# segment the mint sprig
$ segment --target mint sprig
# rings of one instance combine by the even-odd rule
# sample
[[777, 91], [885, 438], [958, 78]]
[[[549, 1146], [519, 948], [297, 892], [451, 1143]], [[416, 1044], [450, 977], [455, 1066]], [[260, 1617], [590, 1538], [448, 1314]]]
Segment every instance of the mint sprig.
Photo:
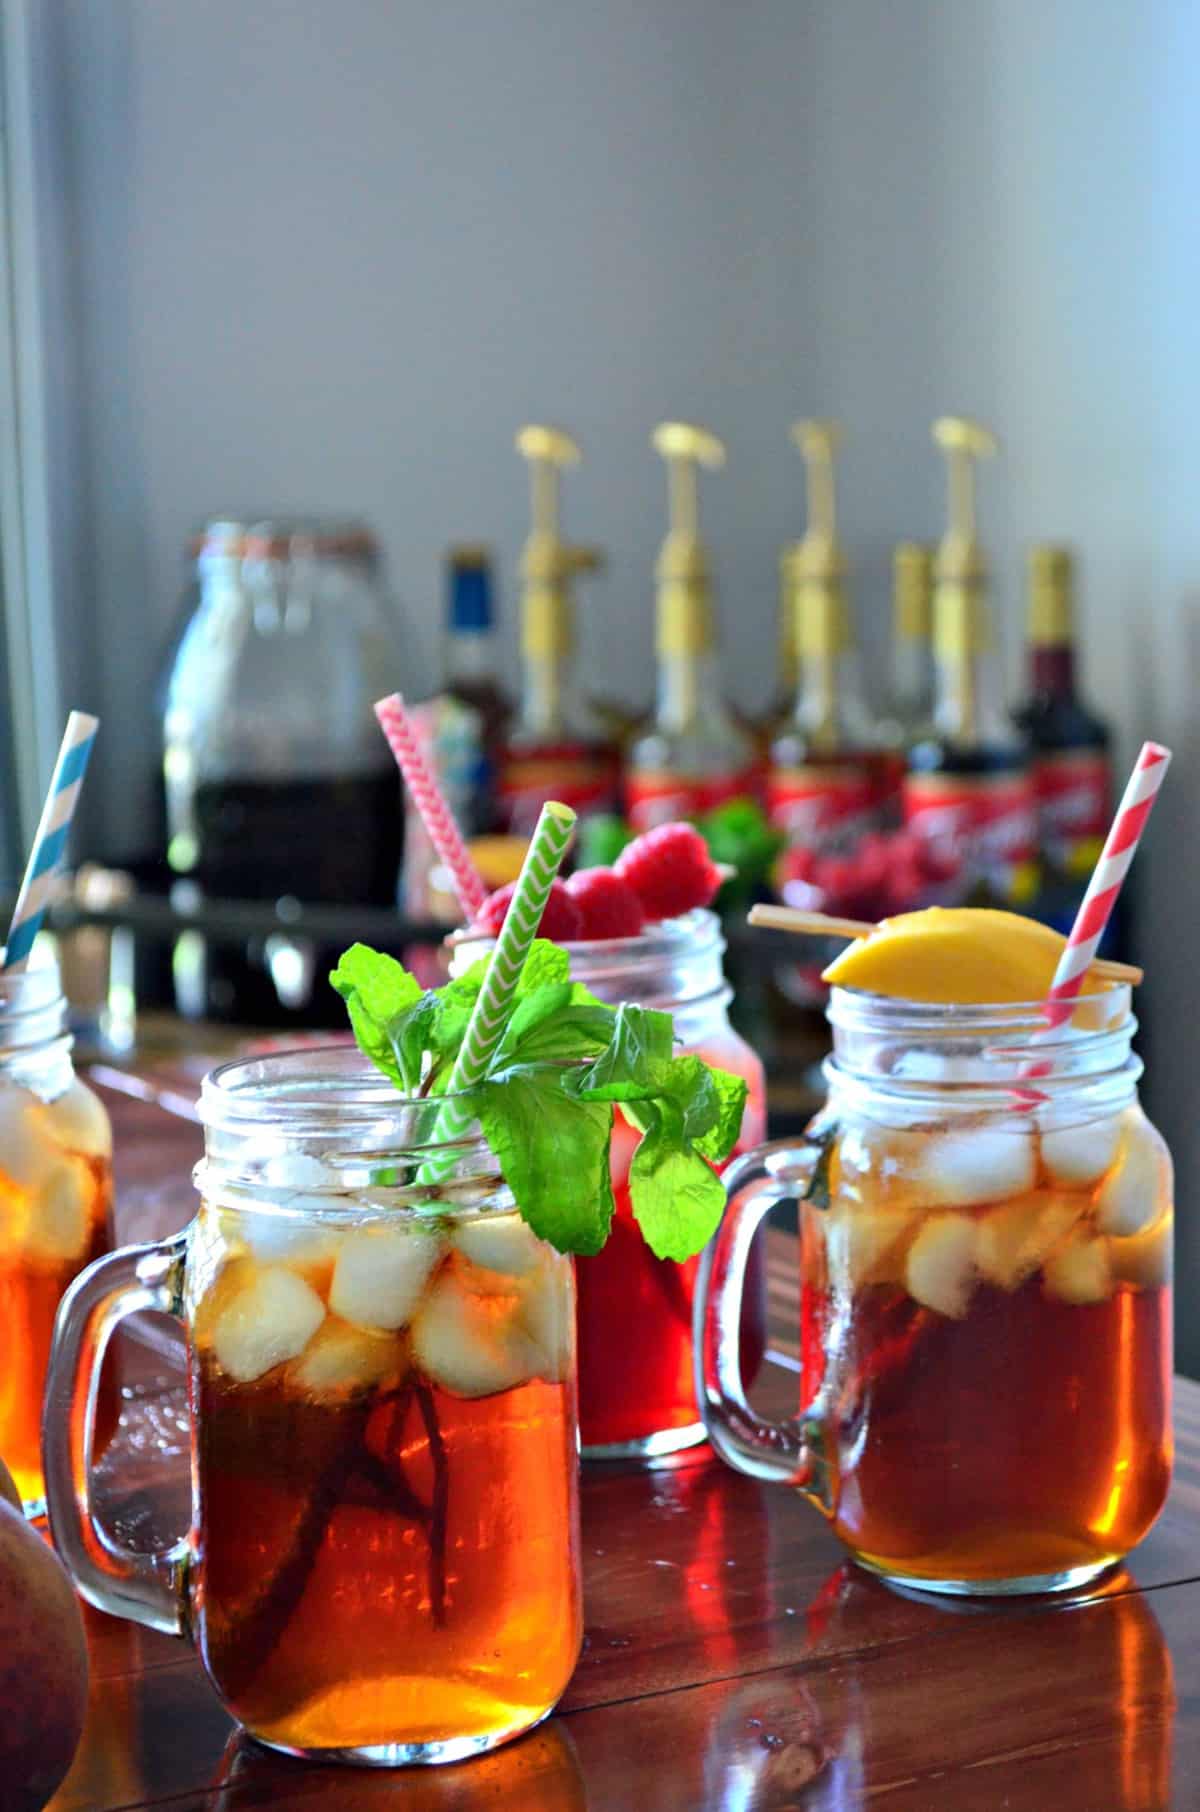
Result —
[[[676, 1052], [671, 1015], [627, 1004], [614, 1010], [571, 979], [567, 953], [546, 940], [536, 940], [524, 966], [508, 1019], [487, 1074], [467, 1098], [523, 1217], [537, 1234], [563, 1252], [590, 1255], [602, 1249], [615, 1211], [608, 1158], [614, 1105], [642, 1135], [632, 1161], [629, 1184], [633, 1213], [657, 1257], [685, 1260], [701, 1249], [719, 1222], [725, 1192], [712, 1167], [729, 1157], [739, 1134], [748, 1086], [743, 1079]], [[345, 953], [329, 980], [345, 1000], [356, 1040], [365, 1055], [406, 1094], [437, 1095], [445, 1090], [487, 968], [487, 957], [440, 989], [424, 991], [397, 961], [358, 943]]]

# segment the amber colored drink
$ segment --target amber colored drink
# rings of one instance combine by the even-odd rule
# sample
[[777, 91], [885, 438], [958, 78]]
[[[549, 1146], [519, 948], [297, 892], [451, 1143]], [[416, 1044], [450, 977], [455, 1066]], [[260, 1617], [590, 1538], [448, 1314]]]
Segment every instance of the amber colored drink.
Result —
[[[585, 1449], [652, 1441], [665, 1434], [664, 1450], [671, 1445], [670, 1432], [695, 1428], [699, 1420], [694, 1387], [692, 1313], [698, 1258], [679, 1264], [654, 1258], [633, 1217], [628, 1185], [630, 1164], [640, 1136], [623, 1122], [619, 1110], [614, 1115], [611, 1155], [615, 1210], [609, 1241], [598, 1255], [578, 1261], [579, 1393], [581, 1437]], [[751, 1088], [744, 1115], [742, 1137], [729, 1162], [765, 1137], [762, 1068], [747, 1048], [731, 1038], [726, 1044], [707, 1046], [696, 1053], [708, 1062], [746, 1075]], [[765, 1282], [760, 1251], [752, 1255], [743, 1308], [743, 1371], [748, 1380], [756, 1374], [765, 1352]]]
[[[828, 1168], [829, 1206], [805, 1208], [802, 1238], [802, 1335], [806, 1408], [818, 1400], [826, 1426], [833, 1526], [858, 1559], [912, 1582], [1007, 1582], [1094, 1568], [1125, 1554], [1149, 1529], [1164, 1502], [1170, 1474], [1170, 1263], [1172, 1224], [1170, 1161], [1157, 1134], [1134, 1107], [1120, 1116], [1057, 1137], [937, 1128], [896, 1129], [845, 1119], [833, 1135]], [[1004, 1194], [1005, 1176], [1022, 1186]]]
[[195, 1303], [192, 1379], [200, 1536], [193, 1584], [198, 1636], [206, 1668], [233, 1715], [258, 1738], [286, 1748], [337, 1751], [440, 1743], [453, 1731], [462, 1754], [536, 1722], [557, 1700], [574, 1666], [580, 1642], [570, 1262], [543, 1247], [511, 1213], [471, 1259], [452, 1237], [412, 1234], [381, 1224], [334, 1236], [310, 1226], [293, 1251], [258, 1253], [221, 1231], [222, 1216], [206, 1208], [214, 1275]]
[[[69, 1107], [60, 1110], [24, 1089], [5, 1084], [0, 1099], [0, 1345], [0, 1454], [12, 1473], [28, 1514], [42, 1510], [43, 1486], [40, 1439], [44, 1387], [55, 1318], [61, 1297], [78, 1274], [110, 1247], [111, 1168], [108, 1156], [80, 1149], [70, 1141], [76, 1126]], [[96, 1452], [101, 1452], [115, 1428], [119, 1404], [109, 1374], [97, 1403]], [[87, 1091], [75, 1082], [70, 1095], [73, 1103]], [[97, 1102], [86, 1096], [97, 1115], [104, 1115]], [[90, 1114], [83, 1131], [91, 1130]]]

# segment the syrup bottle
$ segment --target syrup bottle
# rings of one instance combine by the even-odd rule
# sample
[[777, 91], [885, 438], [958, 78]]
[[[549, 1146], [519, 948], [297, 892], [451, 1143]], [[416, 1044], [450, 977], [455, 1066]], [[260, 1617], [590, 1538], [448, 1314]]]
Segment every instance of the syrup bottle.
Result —
[[996, 440], [986, 429], [961, 417], [936, 420], [932, 436], [948, 460], [948, 524], [934, 561], [933, 633], [936, 679], [931, 731], [911, 747], [904, 789], [905, 823], [942, 855], [952, 855], [959, 863], [963, 892], [975, 899], [1005, 906], [1026, 904], [1037, 889], [1036, 836], [1032, 783], [1027, 753], [1005, 710], [987, 591], [987, 564], [976, 532], [974, 459], [996, 452]]
[[667, 464], [670, 524], [656, 566], [658, 679], [657, 706], [652, 724], [630, 745], [625, 783], [626, 814], [637, 833], [674, 819], [696, 817], [733, 798], [753, 795], [755, 788], [755, 751], [752, 737], [737, 724], [718, 690], [709, 560], [698, 531], [697, 467], [719, 468], [725, 459], [723, 444], [707, 430], [682, 422], [661, 423], [651, 440]]
[[530, 465], [532, 527], [522, 555], [521, 650], [522, 680], [517, 714], [503, 742], [497, 778], [497, 804], [501, 827], [512, 834], [530, 836], [544, 801], [558, 798], [582, 816], [616, 810], [619, 784], [619, 753], [576, 684], [572, 583], [575, 574], [596, 569], [600, 562], [596, 551], [570, 546], [561, 537], [559, 523], [559, 482], [562, 469], [579, 461], [579, 448], [568, 435], [552, 427], [532, 425], [520, 429], [515, 446]]
[[846, 585], [846, 560], [837, 535], [833, 455], [839, 432], [832, 421], [801, 421], [791, 433], [806, 462], [809, 522], [804, 537], [785, 551], [781, 563], [794, 617], [799, 679], [789, 717], [771, 744], [767, 785], [768, 814], [794, 852], [848, 854], [863, 835], [881, 828], [891, 783], [887, 753], [863, 694]]
[[1042, 544], [1029, 549], [1027, 634], [1030, 694], [1015, 716], [1031, 745], [1039, 846], [1047, 885], [1077, 896], [1091, 874], [1100, 853], [1113, 811], [1109, 729], [1079, 697], [1076, 680], [1074, 621], [1074, 562], [1067, 547]]

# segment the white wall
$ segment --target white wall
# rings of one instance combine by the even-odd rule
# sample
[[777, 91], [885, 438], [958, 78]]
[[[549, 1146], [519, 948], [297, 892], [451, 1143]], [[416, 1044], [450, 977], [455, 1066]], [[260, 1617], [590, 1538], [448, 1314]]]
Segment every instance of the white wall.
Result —
[[[666, 486], [647, 437], [657, 419], [686, 410], [721, 427], [737, 374], [728, 357], [741, 179], [723, 113], [729, 27], [720, 0], [562, 8], [542, 0], [412, 7], [387, 0], [206, 0], [202, 6], [119, 0], [69, 8], [62, 42], [74, 105], [97, 609], [102, 619], [97, 690], [106, 711], [103, 772], [113, 807], [143, 793], [150, 735], [146, 666], [176, 607], [182, 542], [199, 515], [218, 508], [348, 509], [364, 514], [382, 535], [403, 617], [405, 658], [413, 691], [434, 676], [442, 552], [452, 538], [487, 538], [498, 550], [511, 615], [512, 575], [527, 519], [527, 479], [512, 436], [525, 419], [561, 420], [578, 434], [587, 462], [568, 482], [565, 516], [570, 533], [605, 545], [610, 570], [580, 589], [586, 657], [604, 683], [649, 688], [651, 564], [662, 531]], [[711, 530], [723, 553], [739, 503], [732, 479], [711, 484]], [[782, 426], [795, 403], [770, 383], [764, 401]]]
[[567, 496], [570, 531], [609, 548], [610, 572], [584, 590], [584, 647], [598, 681], [644, 694], [650, 650], [649, 573], [662, 521], [662, 483], [645, 437], [663, 414], [688, 413], [728, 435], [730, 470], [706, 486], [706, 514], [723, 587], [729, 670], [744, 699], [767, 691], [772, 661], [777, 548], [799, 525], [799, 469], [784, 432], [798, 412], [835, 413], [846, 422], [843, 523], [856, 557], [863, 638], [879, 641], [891, 541], [936, 530], [942, 495], [926, 424], [945, 409], [980, 414], [1005, 442], [982, 498], [1014, 668], [1020, 547], [1035, 536], [1070, 537], [1083, 553], [1087, 683], [1131, 754], [1144, 733], [1170, 741], [1178, 758], [1138, 874], [1150, 983], [1152, 1100], [1180, 1156], [1186, 1201], [1200, 1164], [1189, 1077], [1200, 1069], [1194, 949], [1198, 878], [1191, 834], [1200, 775], [1194, 694], [1200, 649], [1200, 385], [1197, 357], [1200, 18], [1186, 0], [836, 0], [610, 0], [588, 7], [531, 0], [396, 6], [392, 0], [175, 0], [58, 0], [75, 181], [87, 508], [97, 655], [82, 673], [106, 719], [102, 776], [109, 840], [136, 824], [153, 742], [145, 679], [177, 596], [179, 547], [194, 518], [213, 507], [348, 507], [367, 514], [385, 538], [414, 686], [434, 669], [440, 550], [454, 536], [488, 537], [511, 576], [526, 514], [523, 475], [510, 446], [518, 422], [544, 415], [574, 427], [588, 455]]

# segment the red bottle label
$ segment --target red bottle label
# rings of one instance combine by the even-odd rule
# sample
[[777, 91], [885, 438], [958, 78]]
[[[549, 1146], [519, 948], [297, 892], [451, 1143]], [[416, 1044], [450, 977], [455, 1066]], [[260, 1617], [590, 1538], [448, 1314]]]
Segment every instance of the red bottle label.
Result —
[[887, 793], [886, 769], [883, 763], [860, 764], [848, 762], [824, 766], [816, 764], [771, 769], [767, 783], [767, 809], [771, 823], [786, 836], [790, 846], [825, 851], [849, 851], [864, 835], [881, 828]]
[[1037, 755], [1032, 766], [1040, 847], [1049, 862], [1061, 872], [1086, 875], [1095, 864], [1109, 827], [1112, 813], [1110, 764], [1105, 753], [1095, 750], [1068, 750]]
[[959, 862], [967, 882], [983, 880], [1004, 898], [1016, 901], [1030, 897], [1036, 885], [1036, 818], [1032, 780], [1027, 773], [1013, 773], [973, 776], [909, 773], [904, 790], [905, 824], [930, 844]]
[[627, 774], [625, 782], [626, 813], [631, 826], [639, 834], [665, 823], [683, 819], [695, 819], [736, 798], [755, 798], [759, 790], [757, 773], [748, 768], [740, 772], [721, 776], [697, 777], [658, 771], [637, 771]]
[[506, 755], [500, 763], [496, 788], [498, 813], [504, 829], [514, 835], [530, 836], [535, 828], [542, 805], [551, 798], [572, 807], [580, 816], [618, 810], [618, 769], [616, 759], [605, 751], [582, 744], [564, 744], [530, 753], [517, 752]]

